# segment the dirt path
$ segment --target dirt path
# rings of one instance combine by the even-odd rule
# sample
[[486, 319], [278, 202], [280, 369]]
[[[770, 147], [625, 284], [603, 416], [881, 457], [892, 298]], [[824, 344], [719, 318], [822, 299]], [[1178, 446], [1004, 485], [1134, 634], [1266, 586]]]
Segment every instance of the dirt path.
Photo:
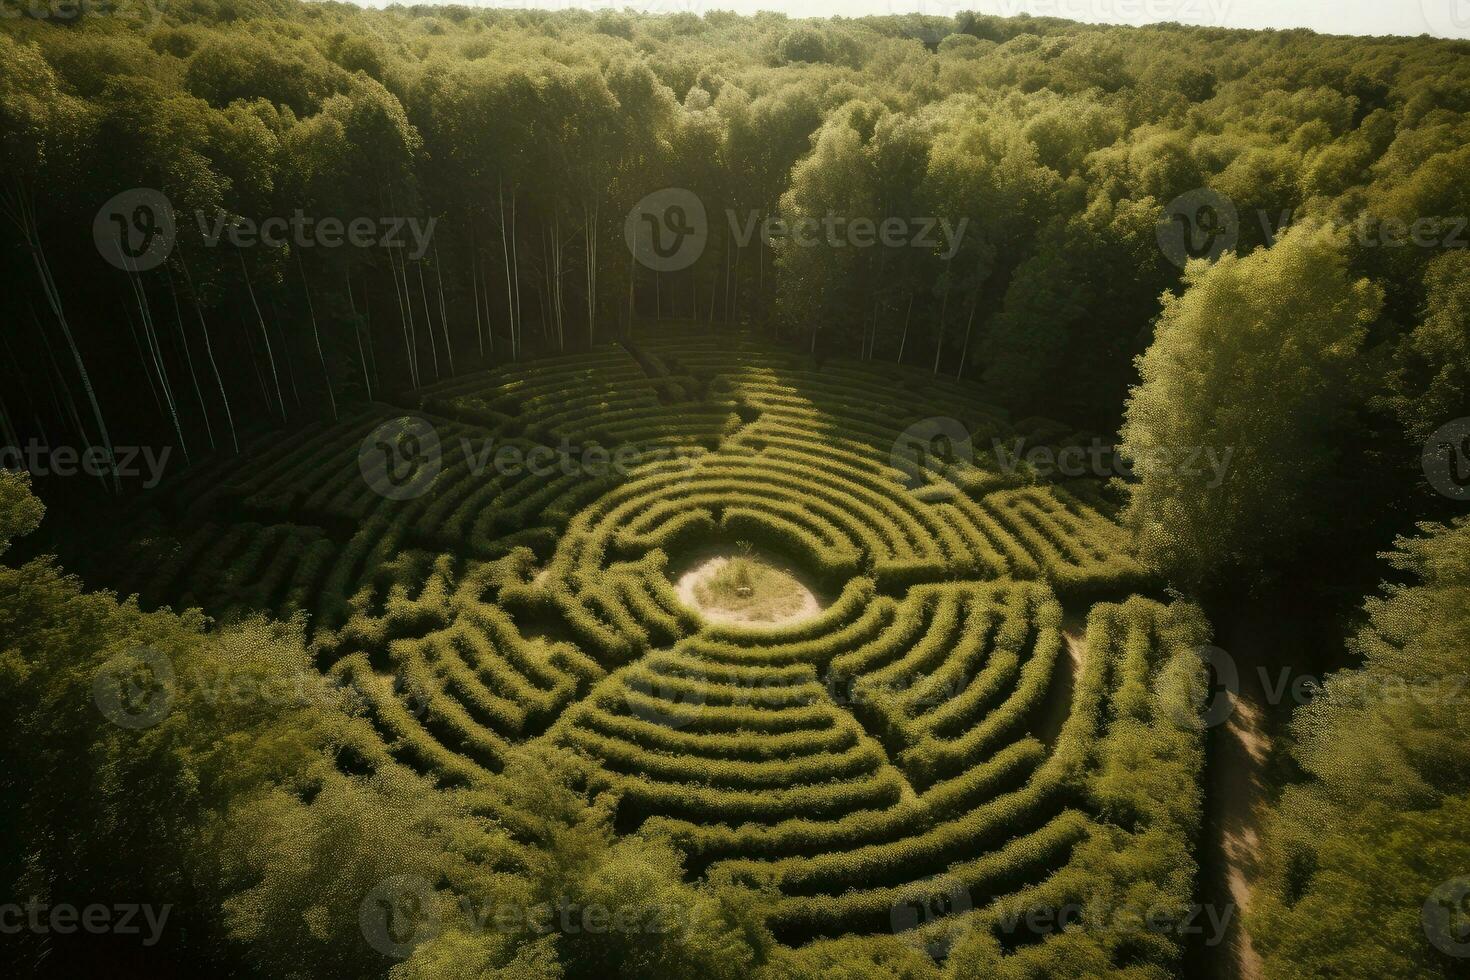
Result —
[[1206, 790], [1206, 817], [1201, 858], [1201, 894], [1203, 903], [1215, 906], [1216, 917], [1230, 911], [1229, 924], [1219, 948], [1203, 950], [1208, 968], [1199, 975], [1221, 980], [1257, 980], [1262, 977], [1261, 960], [1242, 924], [1258, 874], [1260, 854], [1259, 812], [1266, 799], [1265, 771], [1272, 745], [1266, 731], [1258, 673], [1252, 667], [1242, 672], [1240, 692], [1232, 698], [1234, 708], [1227, 720], [1209, 733]]
[[1057, 659], [1046, 702], [1032, 728], [1032, 733], [1048, 747], [1053, 747], [1071, 711], [1076, 684], [1087, 659], [1085, 612], [1066, 612], [1062, 625], [1063, 647]]
[[[1261, 810], [1268, 798], [1267, 770], [1273, 747], [1271, 728], [1289, 714], [1290, 706], [1268, 715], [1268, 699], [1262, 680], [1279, 668], [1280, 643], [1273, 627], [1247, 622], [1235, 624], [1226, 637], [1239, 680], [1236, 692], [1230, 695], [1230, 716], [1206, 733], [1205, 818], [1200, 849], [1200, 902], [1210, 908], [1199, 922], [1228, 922], [1218, 945], [1208, 945], [1211, 928], [1187, 945], [1183, 976], [1205, 980], [1261, 980], [1262, 962], [1241, 922], [1259, 874]], [[1053, 681], [1058, 694], [1038, 726], [1038, 737], [1055, 739], [1070, 707], [1074, 686], [1087, 661], [1086, 610], [1067, 612], [1062, 623], [1064, 649]]]
[[1217, 914], [1232, 913], [1222, 942], [1212, 949], [1199, 942], [1188, 951], [1185, 975], [1213, 980], [1259, 980], [1263, 975], [1262, 961], [1242, 923], [1261, 875], [1261, 822], [1279, 774], [1280, 738], [1296, 704], [1289, 698], [1273, 704], [1266, 686], [1279, 686], [1283, 669], [1295, 674], [1310, 670], [1313, 649], [1322, 645], [1321, 624], [1310, 625], [1288, 601], [1254, 603], [1214, 614], [1220, 644], [1238, 674], [1238, 689], [1231, 699], [1234, 708], [1224, 722], [1207, 731], [1204, 838], [1201, 847], [1200, 902], [1214, 906]]

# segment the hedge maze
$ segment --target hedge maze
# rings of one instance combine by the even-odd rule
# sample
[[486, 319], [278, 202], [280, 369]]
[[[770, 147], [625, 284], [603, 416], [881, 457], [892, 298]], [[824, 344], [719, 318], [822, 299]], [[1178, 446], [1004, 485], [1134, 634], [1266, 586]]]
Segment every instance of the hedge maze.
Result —
[[[1041, 962], [1079, 941], [1075, 931], [1015, 925], [1036, 909], [1081, 908], [1090, 941], [1117, 967], [1174, 968], [1182, 941], [1168, 929], [1115, 926], [1119, 904], [1179, 919], [1192, 900], [1201, 754], [1195, 715], [1207, 627], [1196, 608], [1164, 602], [1131, 553], [1097, 480], [1055, 485], [996, 464], [993, 439], [1062, 446], [1085, 437], [1044, 419], [1014, 422], [970, 388], [868, 361], [813, 361], [745, 337], [642, 327], [636, 342], [477, 373], [420, 392], [406, 405], [372, 405], [340, 423], [257, 437], [242, 458], [200, 467], [159, 493], [137, 536], [153, 559], [113, 574], [146, 604], [198, 605], [219, 618], [254, 609], [307, 617], [322, 672], [357, 689], [377, 739], [350, 752], [355, 767], [407, 766], [493, 813], [495, 776], [512, 750], [562, 749], [576, 759], [591, 790], [612, 794], [620, 831], [668, 835], [686, 854], [689, 875], [721, 873], [774, 890], [773, 930], [791, 945], [860, 944], [896, 931], [940, 956], [968, 930], [988, 930], [1006, 956]], [[823, 599], [815, 617], [780, 625], [714, 624], [679, 599], [675, 573], [699, 555], [738, 547], [782, 559]], [[379, 494], [359, 467], [365, 441], [406, 413], [429, 422], [440, 443], [436, 470], [423, 492], [404, 500]], [[902, 459], [893, 449], [904, 431], [928, 418], [958, 419], [972, 443]], [[545, 458], [550, 446], [556, 465], [503, 467], [495, 460]]]

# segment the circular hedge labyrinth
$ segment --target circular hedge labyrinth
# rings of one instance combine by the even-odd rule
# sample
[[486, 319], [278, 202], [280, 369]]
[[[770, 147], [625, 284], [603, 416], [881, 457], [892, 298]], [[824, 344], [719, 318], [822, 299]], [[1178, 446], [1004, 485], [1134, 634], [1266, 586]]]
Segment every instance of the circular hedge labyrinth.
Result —
[[[792, 945], [901, 931], [940, 955], [957, 928], [989, 928], [1007, 953], [1022, 957], [1058, 936], [1014, 925], [1028, 909], [1076, 907], [1108, 915], [1128, 895], [1182, 916], [1193, 892], [1188, 843], [1197, 828], [1199, 734], [1186, 719], [1207, 628], [1194, 607], [1159, 603], [1096, 483], [1049, 484], [995, 465], [993, 445], [1064, 446], [1087, 438], [1047, 419], [1011, 420], [971, 388], [873, 362], [811, 361], [745, 337], [641, 328], [638, 343], [494, 369], [428, 388], [400, 406], [374, 405], [351, 419], [256, 438], [244, 458], [199, 467], [161, 494], [154, 522], [136, 532], [151, 560], [110, 574], [146, 604], [200, 605], [220, 618], [255, 610], [309, 617], [321, 671], [358, 685], [375, 737], [353, 747], [356, 767], [409, 767], [447, 791], [487, 793], [510, 753], [556, 747], [574, 754], [591, 790], [612, 794], [618, 831], [667, 834], [685, 852], [688, 875], [720, 873], [775, 889], [775, 935]], [[363, 445], [392, 447], [394, 426], [430, 424], [441, 454], [415, 494], [378, 493], [358, 465]], [[914, 466], [896, 467], [894, 445], [916, 422], [955, 419], [970, 437], [974, 460], [924, 454]], [[1170, 934], [1111, 930], [1098, 938], [1117, 962], [1169, 962], [1179, 949]], [[1087, 625], [1081, 666], [1063, 654], [1064, 611]]]

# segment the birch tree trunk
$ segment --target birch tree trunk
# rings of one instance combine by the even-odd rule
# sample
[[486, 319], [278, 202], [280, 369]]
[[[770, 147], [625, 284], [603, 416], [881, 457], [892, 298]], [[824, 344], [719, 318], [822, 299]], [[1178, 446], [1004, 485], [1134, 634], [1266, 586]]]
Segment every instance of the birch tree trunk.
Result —
[[239, 445], [231, 408], [213, 352], [212, 345], [202, 311], [187, 264], [180, 254], [180, 266], [184, 273], [186, 285], [197, 314], [205, 344], [205, 349], [219, 389], [236, 454], [239, 454]]
[[439, 309], [441, 317], [441, 327], [446, 343], [446, 350], [450, 376], [456, 374], [452, 349], [452, 341], [448, 330], [447, 311], [444, 295], [442, 275], [442, 267], [439, 259], [436, 242], [434, 246], [434, 258], [436, 269], [436, 277]]
[[48, 302], [60, 326], [76, 366], [98, 427], [115, 491], [120, 491], [120, 478], [116, 471], [115, 454], [100, 405], [84, 362], [71, 331], [59, 293], [41, 242], [33, 204], [23, 185], [17, 180], [6, 209], [18, 225], [30, 252]]
[[165, 267], [167, 280], [176, 314], [176, 321], [187, 364], [204, 423], [211, 452], [216, 450], [216, 446], [209, 415], [188, 343], [179, 300], [171, 271]]
[[339, 417], [330, 374], [328, 370], [321, 341], [318, 323], [314, 313], [314, 306], [311, 299], [308, 283], [300, 250], [297, 250], [298, 269], [302, 279], [304, 293], [308, 308], [309, 317], [313, 330], [315, 344], [322, 370], [334, 422], [338, 421]]
[[350, 310], [353, 320], [353, 328], [359, 351], [360, 363], [367, 396], [370, 402], [373, 398], [372, 387], [372, 381], [359, 327], [357, 321], [357, 312], [351, 284], [351, 271], [350, 266], [346, 272], [346, 284]]
[[279, 374], [273, 354], [267, 328], [252, 286], [242, 250], [237, 249], [237, 256], [239, 260], [247, 290], [261, 330], [276, 392], [277, 400], [281, 414], [282, 421], [286, 422], [287, 414], [279, 379]]

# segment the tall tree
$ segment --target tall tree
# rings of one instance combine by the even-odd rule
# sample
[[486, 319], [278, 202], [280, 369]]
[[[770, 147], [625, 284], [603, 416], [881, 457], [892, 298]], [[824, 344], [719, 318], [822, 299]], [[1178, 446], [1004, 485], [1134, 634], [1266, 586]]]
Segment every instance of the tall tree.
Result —
[[[1202, 259], [1189, 263], [1182, 295], [1167, 294], [1153, 344], [1138, 361], [1140, 379], [1127, 404], [1120, 451], [1132, 462], [1136, 480], [1128, 485], [1127, 522], [1135, 529], [1143, 560], [1185, 586], [1219, 585], [1241, 571], [1279, 570], [1316, 526], [1312, 494], [1335, 460], [1347, 414], [1362, 401], [1360, 349], [1383, 300], [1380, 288], [1348, 273], [1344, 236], [1327, 229], [1302, 225], [1271, 247], [1241, 258], [1227, 253], [1214, 266]], [[1196, 463], [1206, 451], [1230, 462], [1222, 476]]]

